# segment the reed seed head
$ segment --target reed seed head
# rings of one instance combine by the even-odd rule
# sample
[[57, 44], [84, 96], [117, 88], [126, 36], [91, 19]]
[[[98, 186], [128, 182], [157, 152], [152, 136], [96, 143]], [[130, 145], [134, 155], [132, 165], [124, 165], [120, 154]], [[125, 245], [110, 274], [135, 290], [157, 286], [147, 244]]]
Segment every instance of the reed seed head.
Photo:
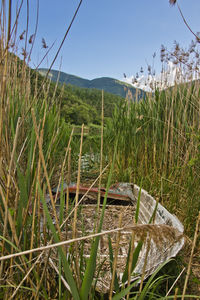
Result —
[[42, 48], [47, 49], [48, 47], [44, 38], [42, 38]]
[[23, 40], [24, 39], [24, 35], [26, 31], [24, 30], [19, 37], [20, 40]]
[[32, 44], [34, 36], [34, 34], [32, 34], [29, 39], [29, 44]]
[[175, 5], [176, 4], [176, 0], [169, 0], [170, 5]]

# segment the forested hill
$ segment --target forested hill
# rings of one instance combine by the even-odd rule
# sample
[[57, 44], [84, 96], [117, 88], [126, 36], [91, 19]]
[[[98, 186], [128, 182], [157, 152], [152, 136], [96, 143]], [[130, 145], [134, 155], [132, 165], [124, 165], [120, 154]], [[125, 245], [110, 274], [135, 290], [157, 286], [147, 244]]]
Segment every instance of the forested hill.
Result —
[[[77, 125], [86, 124], [84, 125], [93, 124], [101, 125], [102, 96], [102, 91], [95, 89], [82, 88], [71, 85], [65, 85], [59, 84], [57, 87], [55, 81], [48, 82], [50, 81], [45, 81], [47, 82], [49, 103], [58, 102], [60, 108], [61, 116], [65, 121], [65, 122]], [[108, 118], [112, 117], [115, 107], [120, 105], [120, 103], [126, 101], [125, 98], [105, 92], [104, 93], [104, 109], [105, 123]], [[42, 98], [45, 94], [43, 95], [44, 88], [41, 88], [43, 84], [44, 77], [34, 70], [31, 70], [31, 86], [32, 94], [34, 94], [36, 84], [38, 88], [43, 93], [39, 96]]]
[[[65, 83], [66, 85], [70, 84], [71, 85], [83, 88], [96, 89], [104, 90], [105, 91], [125, 98], [127, 94], [127, 90], [129, 90], [129, 94], [131, 93], [133, 97], [133, 99], [136, 93], [136, 89], [130, 85], [118, 80], [112, 78], [106, 77], [98, 78], [91, 80], [86, 79], [78, 77], [79, 76], [72, 75], [54, 70], [51, 70], [49, 76], [50, 79], [55, 82], [56, 82], [58, 78], [60, 83]], [[143, 98], [145, 93], [143, 90], [139, 90], [139, 93], [137, 94], [139, 98]], [[47, 69], [39, 69], [40, 74], [42, 75], [46, 75]]]
[[[81, 88], [73, 86], [67, 85], [69, 86], [65, 86], [62, 97], [61, 113], [65, 120], [67, 122], [79, 125], [83, 124], [81, 123], [87, 124], [91, 123], [96, 124], [101, 124], [102, 97], [102, 93], [100, 90], [96, 89]], [[119, 96], [104, 92], [104, 112], [105, 120], [110, 117], [112, 117], [115, 107], [119, 105], [120, 103], [125, 101], [125, 99]]]

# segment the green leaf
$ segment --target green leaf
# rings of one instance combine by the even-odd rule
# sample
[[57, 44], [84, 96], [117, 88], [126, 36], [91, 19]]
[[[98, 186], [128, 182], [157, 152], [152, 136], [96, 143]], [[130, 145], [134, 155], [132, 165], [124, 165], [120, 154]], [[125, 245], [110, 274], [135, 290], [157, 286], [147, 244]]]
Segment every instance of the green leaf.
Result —
[[[113, 252], [111, 240], [110, 236], [108, 236], [109, 251], [110, 261], [110, 266], [112, 274], [113, 272], [113, 263], [114, 259], [113, 256]], [[118, 281], [117, 274], [115, 273], [114, 283], [114, 287], [115, 291], [119, 291], [120, 289]]]
[[[133, 272], [136, 266], [138, 260], [139, 254], [142, 248], [143, 242], [144, 241], [139, 241], [133, 253], [132, 264], [131, 269], [131, 273]], [[128, 279], [128, 273], [129, 259], [129, 255], [127, 258], [126, 267], [122, 278], [122, 282], [125, 283]], [[131, 253], [130, 254], [131, 256]]]
[[122, 290], [113, 297], [112, 300], [120, 300], [127, 295], [134, 286], [136, 286], [137, 282], [138, 284], [139, 279], [135, 281], [133, 282], [135, 283], [133, 283], [129, 286], [126, 288]]
[[149, 224], [153, 223], [152, 222], [155, 218], [155, 217], [157, 210], [158, 205], [158, 201], [157, 201], [153, 212], [151, 217], [149, 221]]
[[[186, 295], [185, 294], [184, 299], [187, 298], [191, 299], [192, 298], [196, 299], [200, 299], [200, 296], [194, 295]], [[165, 297], [157, 298], [157, 300], [161, 300], [174, 299], [174, 294], [173, 296], [169, 296]], [[182, 295], [176, 295], [176, 298], [181, 298], [182, 300]]]
[[18, 205], [17, 214], [17, 229], [18, 235], [22, 227], [22, 220], [23, 208], [25, 208], [27, 204], [28, 200], [27, 186], [26, 177], [24, 176], [23, 175], [20, 170], [18, 166], [17, 168], [17, 172], [19, 185], [20, 195], [20, 197]]
[[141, 180], [140, 188], [138, 196], [136, 208], [135, 218], [135, 222], [137, 225], [138, 221], [140, 207], [141, 191], [142, 187], [142, 181], [144, 180]]
[[146, 296], [148, 292], [155, 277], [162, 268], [171, 261], [173, 260], [171, 259], [168, 260], [159, 266], [155, 271], [150, 277], [146, 284], [145, 285], [139, 297], [138, 296], [138, 300], [142, 300], [145, 299]]
[[[70, 287], [72, 295], [74, 300], [80, 300], [80, 299], [77, 287], [73, 277], [72, 274], [69, 264], [65, 255], [63, 251], [62, 247], [58, 247], [58, 251], [62, 261], [63, 266], [66, 279]], [[48, 225], [53, 234], [54, 240], [56, 243], [60, 242], [60, 240], [56, 231], [55, 227], [53, 223], [50, 215], [48, 209], [43, 193], [39, 184], [38, 182], [38, 187], [40, 195], [44, 210]]]
[[60, 208], [59, 224], [61, 225], [63, 222], [64, 213], [65, 201], [65, 196], [63, 192], [63, 183], [64, 183], [63, 179], [63, 175], [62, 174], [61, 184], [60, 199], [60, 205], [59, 210]]
[[[128, 279], [128, 275], [129, 263], [130, 255], [134, 255], [133, 256], [132, 261], [131, 272], [131, 274], [134, 270], [136, 266], [138, 260], [139, 254], [141, 250], [143, 243], [142, 241], [139, 241], [133, 253], [133, 254], [130, 253], [131, 247], [131, 243], [130, 241], [129, 248], [126, 264], [126, 267], [122, 278], [122, 282], [125, 283]], [[141, 193], [142, 185], [142, 181], [141, 179], [140, 189], [138, 195], [137, 203], [136, 208], [135, 219], [135, 223], [137, 224], [139, 216], [140, 205]]]
[[16, 244], [14, 244], [4, 237], [0, 235], [0, 239], [4, 240], [4, 241], [14, 248], [16, 251], [20, 252], [20, 248], [19, 250], [15, 245]]

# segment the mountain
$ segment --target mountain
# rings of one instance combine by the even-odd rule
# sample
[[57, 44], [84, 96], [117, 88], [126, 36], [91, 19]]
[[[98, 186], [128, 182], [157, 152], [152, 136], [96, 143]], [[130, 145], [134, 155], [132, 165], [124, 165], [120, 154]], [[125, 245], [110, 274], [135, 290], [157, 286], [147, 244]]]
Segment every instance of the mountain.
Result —
[[[55, 70], [51, 70], [48, 76], [52, 81], [56, 82], [58, 79], [61, 84], [65, 83], [67, 85], [71, 85], [83, 88], [96, 89], [103, 90], [109, 93], [116, 95], [118, 95], [125, 98], [127, 94], [127, 92], [134, 97], [136, 93], [136, 88], [129, 84], [118, 80], [113, 78], [106, 77], [98, 78], [91, 80], [85, 79], [80, 77]], [[142, 99], [145, 95], [145, 92], [143, 90], [139, 89], [138, 97]], [[38, 70], [41, 75], [45, 76], [47, 72], [47, 69], [40, 69]]]

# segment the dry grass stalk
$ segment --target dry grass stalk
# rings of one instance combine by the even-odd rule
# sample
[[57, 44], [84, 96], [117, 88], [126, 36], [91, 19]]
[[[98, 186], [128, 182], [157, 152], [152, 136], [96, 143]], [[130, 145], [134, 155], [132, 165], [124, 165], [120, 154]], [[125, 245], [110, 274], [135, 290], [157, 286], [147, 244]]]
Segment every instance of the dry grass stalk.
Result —
[[75, 200], [75, 205], [74, 216], [73, 229], [73, 233], [72, 235], [75, 240], [76, 235], [76, 231], [77, 215], [77, 209], [79, 193], [80, 182], [81, 166], [82, 147], [83, 143], [84, 126], [84, 124], [82, 125], [81, 136], [80, 149], [79, 154], [78, 171], [77, 182], [77, 186]]
[[[71, 151], [70, 148], [72, 137], [74, 132], [74, 128], [73, 126], [70, 136], [66, 150], [63, 162], [61, 169], [61, 175], [59, 179], [58, 186], [58, 190], [57, 188], [55, 199], [55, 204], [57, 201], [58, 194], [59, 192], [59, 188], [61, 185], [62, 175], [64, 174], [64, 170], [66, 163], [67, 157], [69, 150]], [[69, 163], [70, 159], [69, 158], [68, 165], [68, 169], [69, 167]], [[69, 181], [67, 180], [68, 185], [69, 185]], [[71, 156], [71, 152], [70, 153]]]
[[[36, 191], [36, 196], [38, 199], [38, 238], [38, 244], [40, 244], [40, 225], [41, 211], [40, 213], [41, 207], [39, 193], [38, 189], [38, 185], [37, 184]], [[46, 118], [47, 110], [47, 106], [45, 103], [45, 109], [43, 117], [42, 126], [41, 125], [40, 142], [42, 146], [43, 144], [44, 134], [44, 130]], [[41, 158], [39, 155], [38, 164], [38, 176], [37, 178], [39, 183], [42, 182], [41, 179]]]
[[[5, 207], [4, 228], [3, 226], [3, 236], [5, 239], [7, 230], [8, 214], [8, 210], [9, 192], [11, 180], [11, 175], [12, 167], [14, 159], [14, 156], [17, 144], [17, 140], [19, 131], [20, 123], [21, 119], [19, 117], [17, 124], [17, 126], [14, 140], [13, 145], [12, 153], [11, 155], [9, 167], [8, 173], [7, 182], [6, 196], [4, 205]], [[2, 246], [2, 255], [4, 254], [4, 250], [5, 242], [3, 239]], [[3, 263], [1, 263], [0, 270], [0, 277], [1, 277], [3, 269]]]
[[[39, 194], [38, 187], [37, 185], [33, 209], [32, 228], [31, 233], [32, 231], [31, 238], [30, 249], [34, 248], [33, 247], [34, 239], [35, 226], [35, 222], [36, 218], [35, 219], [36, 213], [36, 205], [38, 208], [38, 235], [37, 237], [38, 245], [40, 245], [40, 199]], [[46, 110], [47, 108], [45, 106], [45, 111], [44, 113], [42, 125], [40, 137], [40, 142], [42, 146], [43, 144], [44, 128], [46, 117]], [[38, 162], [38, 166], [37, 178], [38, 182], [41, 182], [41, 157], [39, 157]], [[31, 253], [29, 258], [31, 261], [32, 257], [32, 256]]]
[[186, 269], [185, 266], [178, 276], [168, 291], [166, 295], [166, 298], [168, 296], [177, 282], [185, 270]]
[[[13, 221], [12, 217], [10, 213], [10, 211], [8, 211], [8, 219], [11, 229], [12, 233], [12, 237], [14, 237], [14, 242], [15, 240], [16, 245], [19, 245], [19, 241], [16, 233], [15, 227], [15, 223]], [[0, 186], [0, 195], [1, 195], [4, 206], [5, 208], [6, 206], [6, 202], [5, 198], [1, 185]]]
[[[71, 181], [71, 148], [69, 148], [68, 163], [68, 167], [67, 182], [68, 187]], [[69, 190], [67, 187], [67, 193], [66, 197], [67, 195], [66, 204], [66, 212], [68, 212], [69, 204]]]
[[[131, 271], [133, 259], [133, 255], [132, 255], [129, 256], [128, 269], [128, 286], [130, 286], [131, 280]], [[134, 250], [135, 234], [133, 230], [131, 238], [131, 247], [130, 254], [131, 254], [135, 251]], [[130, 295], [128, 292], [127, 296], [127, 300], [129, 299], [129, 295]]]
[[194, 251], [196, 244], [199, 232], [200, 215], [200, 211], [197, 219], [195, 232], [193, 241], [191, 253], [188, 265], [185, 281], [183, 290], [182, 297], [181, 299], [184, 300], [185, 295], [186, 291], [189, 278], [190, 274], [191, 267]]
[[56, 53], [54, 58], [53, 59], [49, 68], [44, 79], [44, 83], [45, 81], [48, 77], [49, 73], [51, 70], [55, 62], [62, 47], [72, 26], [73, 23], [77, 15], [83, 0], [80, 0], [80, 1], [74, 14], [71, 21], [69, 26], [66, 31], [62, 41], [61, 42], [59, 47]]
[[147, 234], [148, 232], [148, 234], [154, 242], [158, 248], [163, 246], [162, 245], [163, 240], [167, 239], [168, 241], [169, 246], [175, 242], [179, 241], [184, 235], [176, 229], [170, 226], [166, 225], [145, 225], [140, 224], [136, 225], [133, 225], [101, 232], [77, 238], [59, 242], [60, 243], [51, 244], [44, 246], [32, 249], [31, 249], [10, 255], [8, 255], [0, 257], [0, 261], [10, 259], [13, 257], [16, 257], [28, 254], [32, 252], [45, 251], [49, 249], [54, 248], [61, 246], [70, 244], [76, 242], [85, 240], [93, 238], [99, 236], [101, 236], [120, 231], [121, 232], [125, 231], [130, 230], [134, 231], [135, 235], [136, 236], [138, 240], [144, 240]]
[[[37, 203], [37, 208], [38, 220], [37, 225], [38, 223], [37, 239], [38, 245], [40, 245], [41, 237], [40, 235], [41, 231], [40, 225], [41, 215], [41, 206], [39, 194], [38, 185], [36, 187], [36, 192], [35, 196]], [[36, 176], [37, 176], [38, 183], [39, 182], [41, 182], [41, 159], [39, 156], [38, 163], [38, 171]], [[41, 143], [43, 144], [42, 140], [43, 134], [42, 132], [41, 134]], [[32, 229], [32, 232], [34, 232], [34, 226]], [[44, 217], [44, 214], [43, 215]]]
[[[100, 174], [102, 173], [103, 163], [103, 137], [104, 131], [103, 133], [104, 129], [104, 92], [102, 89], [102, 105], [101, 122], [101, 141], [100, 158]], [[101, 182], [101, 178], [100, 176], [99, 182], [99, 186], [98, 201], [98, 205], [97, 214], [98, 214], [100, 206], [100, 201], [101, 195], [100, 197]]]
[[[81, 138], [79, 156], [78, 168], [77, 183], [76, 187], [77, 186], [75, 198], [75, 206], [73, 223], [72, 234], [73, 239], [77, 238], [76, 237], [76, 233], [77, 217], [77, 212], [79, 193], [80, 182], [81, 170], [81, 165], [82, 151], [83, 141], [84, 127], [84, 123], [82, 126], [81, 134]], [[77, 281], [77, 282], [80, 287], [81, 282], [80, 281], [79, 262], [79, 257], [78, 244], [76, 243], [74, 244], [75, 254], [76, 252], [75, 261], [75, 265]]]
[[[32, 218], [33, 222], [32, 220], [31, 236], [30, 245], [30, 249], [34, 248], [33, 247], [35, 232], [35, 227], [36, 213], [37, 203], [37, 199], [40, 197], [37, 197], [37, 193], [36, 193], [33, 206]], [[29, 259], [30, 261], [32, 258], [32, 254], [30, 254]], [[38, 211], [40, 211], [40, 202], [38, 206]], [[40, 222], [40, 216], [39, 214], [38, 219], [39, 220], [38, 225]], [[39, 232], [40, 234], [40, 230], [38, 230]], [[40, 240], [39, 238], [38, 243]], [[39, 170], [38, 171], [39, 173]]]
[[48, 190], [50, 197], [52, 207], [54, 215], [56, 222], [56, 227], [60, 236], [61, 236], [61, 233], [57, 216], [55, 205], [53, 197], [52, 192], [48, 175], [45, 161], [42, 148], [41, 141], [39, 135], [38, 128], [36, 122], [35, 114], [33, 109], [31, 109], [32, 117], [35, 131], [38, 144], [39, 148], [39, 153], [43, 167], [45, 176], [46, 178]]
[[[109, 300], [113, 299], [112, 298], [112, 296], [114, 284], [115, 277], [117, 264], [118, 253], [120, 244], [120, 236], [121, 232], [119, 230], [117, 233], [116, 245], [113, 264], [112, 278], [110, 286]], [[122, 224], [122, 212], [119, 217], [119, 228], [121, 228]]]
[[[40, 280], [37, 285], [37, 291], [36, 289], [35, 299], [38, 299], [38, 295], [40, 290], [41, 285], [45, 275], [49, 261], [50, 256], [51, 252], [51, 250], [49, 250], [45, 258], [45, 261], [43, 271], [40, 277]], [[43, 254], [44, 254], [44, 252], [40, 253]], [[38, 273], [39, 275], [39, 272]]]
[[177, 300], [178, 288], [176, 288], [174, 296], [174, 300]]
[[[68, 162], [68, 166], [67, 181], [67, 185], [66, 200], [66, 216], [68, 215], [69, 207], [69, 185], [71, 181], [71, 148], [69, 148]], [[68, 225], [66, 221], [65, 231], [66, 233], [65, 238], [67, 241], [68, 235]], [[67, 253], [67, 246], [66, 248], [66, 255]]]
[[14, 298], [17, 292], [23, 283], [29, 276], [29, 275], [35, 267], [39, 262], [42, 256], [42, 254], [41, 252], [34, 264], [32, 264], [32, 265], [28, 272], [27, 272], [25, 276], [21, 281], [17, 287], [12, 295], [9, 299], [10, 300]]
[[[59, 270], [58, 269], [51, 258], [49, 258], [49, 261], [51, 265], [59, 276], [60, 276]], [[63, 283], [63, 284], [67, 290], [71, 292], [71, 290], [68, 284], [62, 275], [61, 274], [61, 279]]]
[[141, 280], [139, 289], [139, 293], [143, 292], [142, 291], [144, 281], [146, 268], [147, 264], [148, 255], [150, 250], [151, 242], [151, 233], [150, 233], [148, 238], [145, 238], [145, 243], [147, 243], [146, 251], [145, 256], [144, 264], [143, 266]]

